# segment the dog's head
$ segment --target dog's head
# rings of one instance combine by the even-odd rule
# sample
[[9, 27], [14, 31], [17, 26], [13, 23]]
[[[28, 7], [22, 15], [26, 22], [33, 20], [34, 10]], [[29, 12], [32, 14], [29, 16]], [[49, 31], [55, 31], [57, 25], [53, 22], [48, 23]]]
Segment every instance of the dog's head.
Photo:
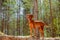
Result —
[[31, 14], [26, 14], [26, 18], [29, 20], [31, 20], [33, 17], [33, 15]]

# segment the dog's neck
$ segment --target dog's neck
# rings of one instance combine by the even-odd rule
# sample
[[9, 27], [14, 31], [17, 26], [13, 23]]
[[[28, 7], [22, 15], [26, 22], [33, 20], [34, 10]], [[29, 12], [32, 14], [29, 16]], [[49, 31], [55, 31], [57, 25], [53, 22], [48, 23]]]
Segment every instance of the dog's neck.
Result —
[[33, 20], [32, 19], [28, 19], [29, 24], [30, 23], [33, 23]]

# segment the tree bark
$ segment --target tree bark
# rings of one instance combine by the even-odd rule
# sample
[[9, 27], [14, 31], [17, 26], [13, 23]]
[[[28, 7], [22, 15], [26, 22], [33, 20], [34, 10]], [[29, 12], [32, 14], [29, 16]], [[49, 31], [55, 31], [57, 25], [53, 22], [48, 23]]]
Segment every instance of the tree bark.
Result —
[[2, 26], [1, 27], [1, 31], [4, 32], [5, 23], [4, 16], [4, 12], [3, 14], [2, 21], [1, 22]]
[[34, 4], [33, 8], [34, 12], [33, 10], [34, 17], [34, 20], [37, 20], [38, 18], [38, 0], [34, 0]]
[[20, 15], [21, 14], [17, 13], [17, 35], [20, 35]]
[[[34, 16], [34, 20], [38, 20], [38, 0], [34, 0], [33, 12]], [[36, 34], [34, 33], [36, 36], [36, 40], [40, 40], [40, 36], [39, 33], [38, 28], [35, 29], [36, 31], [35, 30]]]
[[52, 13], [53, 15], [52, 10], [52, 0], [49, 0], [50, 8], [50, 15], [51, 27], [52, 25], [51, 30], [51, 36], [54, 37], [55, 37], [54, 28], [53, 17]]
[[[60, 9], [60, 4], [59, 5], [59, 11]], [[58, 0], [59, 2], [60, 3], [60, 0]]]
[[18, 4], [19, 8], [17, 11], [17, 35], [20, 35], [20, 0], [19, 2], [19, 6]]

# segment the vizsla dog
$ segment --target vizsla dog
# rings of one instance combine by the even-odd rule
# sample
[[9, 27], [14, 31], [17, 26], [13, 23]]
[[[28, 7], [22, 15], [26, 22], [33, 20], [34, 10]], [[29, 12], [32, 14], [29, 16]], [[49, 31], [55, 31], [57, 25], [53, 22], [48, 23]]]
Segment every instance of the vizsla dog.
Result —
[[[32, 29], [36, 30], [34, 29], [38, 28], [39, 32], [40, 32], [42, 37], [44, 37], [44, 27], [45, 23], [41, 21], [36, 20], [38, 21], [32, 19], [33, 17], [33, 15], [31, 14], [27, 14], [26, 16], [29, 24], [30, 30], [30, 34], [32, 37]], [[36, 31], [35, 30], [35, 32], [36, 32]]]

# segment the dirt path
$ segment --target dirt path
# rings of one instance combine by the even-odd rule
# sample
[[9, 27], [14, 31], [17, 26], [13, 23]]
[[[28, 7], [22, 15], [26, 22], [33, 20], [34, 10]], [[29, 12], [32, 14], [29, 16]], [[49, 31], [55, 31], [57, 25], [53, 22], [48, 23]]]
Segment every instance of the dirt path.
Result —
[[[28, 36], [0, 36], [0, 40], [37, 40], [34, 38], [32, 38]], [[44, 38], [44, 40], [60, 40], [60, 38], [56, 38], [58, 37], [54, 38]], [[40, 37], [40, 39], [41, 39], [41, 38]]]

